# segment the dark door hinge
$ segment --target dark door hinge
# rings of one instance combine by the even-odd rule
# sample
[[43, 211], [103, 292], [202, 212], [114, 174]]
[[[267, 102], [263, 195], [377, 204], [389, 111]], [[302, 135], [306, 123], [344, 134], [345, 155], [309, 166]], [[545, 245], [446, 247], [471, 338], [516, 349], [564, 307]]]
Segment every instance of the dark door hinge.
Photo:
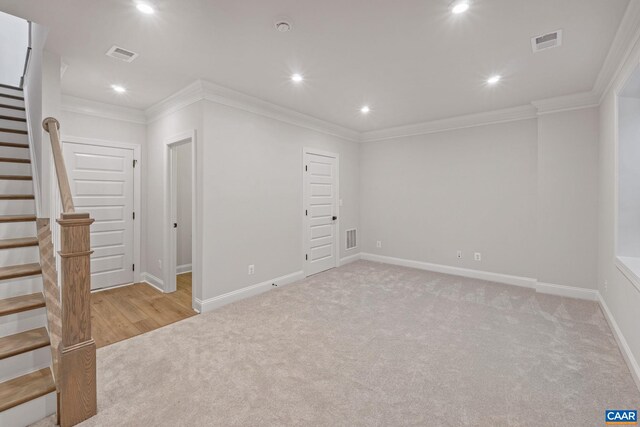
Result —
[[305, 165], [305, 171], [308, 171], [308, 167], [309, 166]]
[[135, 271], [135, 264], [132, 265], [132, 270]]
[[135, 158], [133, 161], [133, 168], [135, 168], [137, 163], [137, 161]]
[[308, 260], [308, 254], [305, 254], [305, 260]]
[[132, 219], [135, 220], [135, 212], [133, 212], [132, 215]]
[[308, 210], [305, 210], [305, 216], [308, 216]]

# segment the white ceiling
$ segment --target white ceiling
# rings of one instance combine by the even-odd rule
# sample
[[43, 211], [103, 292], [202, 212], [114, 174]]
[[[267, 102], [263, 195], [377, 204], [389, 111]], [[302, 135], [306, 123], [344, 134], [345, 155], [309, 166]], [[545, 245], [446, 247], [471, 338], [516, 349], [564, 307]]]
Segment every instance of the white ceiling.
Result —
[[[468, 13], [453, 16], [449, 10], [450, 0], [148, 0], [158, 8], [155, 15], [143, 15], [136, 10], [133, 0], [0, 0], [0, 9], [50, 27], [48, 49], [59, 54], [69, 66], [63, 78], [63, 92], [70, 95], [135, 108], [146, 108], [200, 78], [205, 79], [262, 99], [360, 132], [527, 104], [534, 100], [592, 90], [629, 0], [474, 0]], [[563, 28], [563, 46], [533, 55], [530, 37]], [[131, 65], [107, 57], [103, 54], [115, 44], [141, 54]], [[274, 18], [287, 14], [294, 22], [293, 32], [279, 34], [274, 28]], [[496, 87], [487, 87], [483, 81], [495, 72], [504, 77]], [[296, 87], [288, 78], [294, 71], [304, 74], [306, 82]], [[109, 87], [115, 82], [127, 86], [128, 94], [119, 97]], [[363, 103], [373, 108], [367, 117], [358, 112]]]

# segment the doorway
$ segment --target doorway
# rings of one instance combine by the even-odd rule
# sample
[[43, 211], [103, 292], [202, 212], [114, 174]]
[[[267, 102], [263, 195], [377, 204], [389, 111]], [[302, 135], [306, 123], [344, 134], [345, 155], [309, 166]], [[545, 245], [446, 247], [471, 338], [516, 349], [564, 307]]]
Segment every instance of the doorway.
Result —
[[339, 214], [338, 175], [338, 154], [331, 153], [310, 149], [304, 149], [303, 192], [304, 214], [303, 218], [305, 261], [305, 275], [309, 276], [336, 267], [339, 259], [337, 239]]
[[166, 147], [165, 218], [165, 236], [164, 264], [166, 268], [164, 275], [164, 292], [168, 293], [175, 292], [191, 300], [192, 308], [196, 309], [195, 299], [198, 294], [197, 269], [197, 260], [195, 236], [197, 235], [196, 210], [196, 153], [195, 132], [188, 132], [168, 139], [165, 143]]

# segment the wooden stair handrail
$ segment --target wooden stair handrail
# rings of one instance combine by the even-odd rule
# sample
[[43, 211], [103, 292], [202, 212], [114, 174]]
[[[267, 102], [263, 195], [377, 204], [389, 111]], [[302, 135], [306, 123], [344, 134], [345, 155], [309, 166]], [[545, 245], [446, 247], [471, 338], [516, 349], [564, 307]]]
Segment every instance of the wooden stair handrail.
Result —
[[59, 121], [54, 118], [50, 117], [43, 120], [43, 128], [48, 132], [50, 136], [52, 152], [59, 189], [62, 202], [63, 212], [68, 213], [74, 213], [75, 209], [72, 197], [67, 173], [60, 143], [59, 131], [60, 127]]
[[49, 133], [58, 185], [62, 202], [63, 212], [57, 222], [60, 228], [60, 283], [57, 288], [54, 277], [57, 275], [53, 258], [49, 221], [39, 221], [39, 235], [45, 239], [40, 246], [42, 273], [53, 277], [44, 278], [47, 312], [51, 311], [49, 326], [50, 334], [56, 335], [52, 341], [55, 383], [58, 395], [58, 422], [61, 427], [73, 426], [97, 414], [96, 373], [96, 346], [91, 334], [91, 309], [90, 294], [91, 284], [90, 257], [92, 253], [90, 245], [90, 226], [94, 221], [88, 213], [76, 213], [60, 143], [59, 129], [61, 124], [54, 118], [48, 117], [43, 122], [43, 128]]

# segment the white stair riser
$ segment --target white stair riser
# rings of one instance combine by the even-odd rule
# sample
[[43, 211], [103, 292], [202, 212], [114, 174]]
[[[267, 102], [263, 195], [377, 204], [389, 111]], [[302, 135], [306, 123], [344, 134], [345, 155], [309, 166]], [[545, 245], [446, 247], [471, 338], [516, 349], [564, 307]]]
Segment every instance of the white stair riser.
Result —
[[56, 397], [56, 393], [53, 392], [49, 394], [17, 406], [6, 411], [0, 413], [0, 426], [5, 427], [23, 427], [34, 423], [55, 413], [57, 404]]
[[17, 100], [17, 99], [0, 96], [0, 105], [6, 105], [24, 108], [24, 101], [22, 100]]
[[20, 238], [25, 237], [33, 237], [37, 236], [37, 231], [35, 222], [32, 221], [28, 222], [2, 223], [0, 223], [0, 239]]
[[0, 142], [5, 142], [16, 143], [27, 144], [29, 143], [28, 136], [29, 135], [4, 132], [0, 132]]
[[[33, 186], [32, 181], [14, 180], [6, 180], [0, 179], [0, 194], [33, 194]], [[0, 169], [0, 173], [2, 173], [1, 167]]]
[[11, 335], [46, 326], [46, 312], [44, 308], [40, 308], [38, 309], [32, 310], [5, 316], [0, 316], [0, 337]]
[[39, 292], [43, 291], [42, 276], [34, 276], [32, 277], [11, 279], [0, 282], [0, 299], [10, 298]]
[[51, 351], [50, 346], [42, 348], [1, 360], [0, 361], [0, 382], [3, 382], [51, 366]]
[[26, 131], [27, 130], [27, 126], [26, 122], [11, 120], [4, 119], [0, 119], [0, 128], [7, 129], [11, 129], [22, 130]]
[[[0, 116], [4, 116], [20, 118], [26, 118], [26, 111], [22, 110], [18, 110], [10, 108], [6, 108], [0, 107]], [[2, 104], [1, 101], [0, 104]]]
[[30, 214], [34, 214], [35, 208], [34, 200], [0, 200], [0, 215], [13, 215]]
[[4, 162], [0, 162], [0, 174], [5, 175], [31, 175], [31, 163], [20, 163]]
[[4, 94], [13, 96], [24, 97], [24, 93], [22, 90], [14, 89], [10, 88], [0, 87], [0, 94]]
[[[30, 158], [30, 152], [28, 148], [8, 147], [0, 146], [0, 157], [13, 158], [22, 158], [26, 159]], [[0, 170], [0, 174], [3, 174], [2, 170]]]
[[[33, 246], [31, 247], [26, 247], [7, 249], [0, 249], [0, 267], [18, 265], [32, 263], [39, 263], [39, 251], [37, 246]], [[0, 281], [0, 287], [3, 286], [4, 281]]]

